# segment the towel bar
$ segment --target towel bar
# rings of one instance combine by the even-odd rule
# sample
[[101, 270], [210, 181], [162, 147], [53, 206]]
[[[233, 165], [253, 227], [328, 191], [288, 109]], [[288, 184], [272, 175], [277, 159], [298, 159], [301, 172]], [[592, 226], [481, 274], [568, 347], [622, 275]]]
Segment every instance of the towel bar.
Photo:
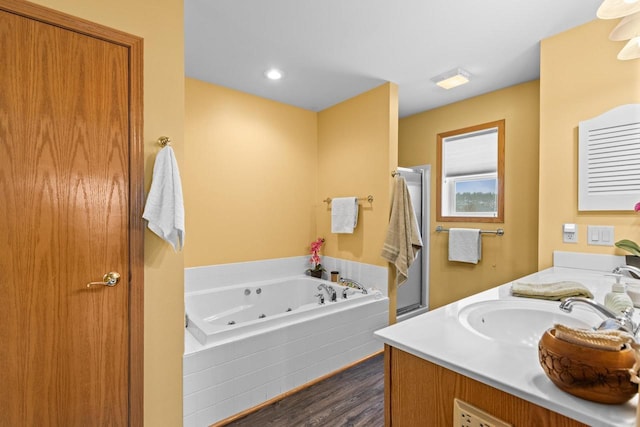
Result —
[[[501, 227], [496, 230], [480, 230], [480, 233], [485, 234], [495, 234], [499, 236], [503, 236], [504, 235], [504, 231]], [[449, 232], [449, 229], [444, 228], [441, 226], [437, 226], [435, 230], [437, 232]]]
[[[368, 195], [365, 199], [365, 197], [360, 197], [356, 199], [360, 200], [365, 200], [370, 203], [372, 203], [374, 199], [372, 195]], [[332, 200], [332, 199], [328, 197], [329, 198], [324, 199], [323, 202], [330, 204]]]

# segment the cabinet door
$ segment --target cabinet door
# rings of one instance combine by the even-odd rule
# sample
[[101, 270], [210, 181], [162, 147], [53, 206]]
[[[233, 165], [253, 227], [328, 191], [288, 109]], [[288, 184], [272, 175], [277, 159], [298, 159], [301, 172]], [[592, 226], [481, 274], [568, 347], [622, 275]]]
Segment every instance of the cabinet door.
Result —
[[514, 426], [561, 427], [585, 427], [586, 425], [459, 374], [415, 356], [392, 347], [385, 346], [386, 366], [386, 426], [403, 427], [453, 426], [453, 405], [454, 397], [462, 400]]

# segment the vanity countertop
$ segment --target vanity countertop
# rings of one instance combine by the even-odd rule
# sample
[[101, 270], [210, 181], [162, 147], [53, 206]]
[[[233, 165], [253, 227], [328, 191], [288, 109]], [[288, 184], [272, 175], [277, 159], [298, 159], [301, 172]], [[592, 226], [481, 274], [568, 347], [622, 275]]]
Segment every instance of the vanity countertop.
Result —
[[[384, 343], [523, 399], [591, 426], [630, 427], [635, 425], [637, 396], [627, 403], [619, 405], [608, 405], [591, 402], [571, 395], [557, 388], [547, 377], [539, 364], [537, 343], [518, 344], [486, 338], [466, 328], [458, 319], [460, 311], [469, 305], [488, 300], [531, 300], [511, 296], [509, 283], [490, 289], [377, 331], [375, 335]], [[562, 267], [553, 267], [516, 280], [529, 283], [547, 283], [568, 280], [580, 282], [592, 291], [595, 301], [602, 303], [613, 282], [613, 278], [605, 276], [606, 272]], [[536, 301], [558, 305], [558, 301]], [[638, 321], [636, 313], [634, 320]]]

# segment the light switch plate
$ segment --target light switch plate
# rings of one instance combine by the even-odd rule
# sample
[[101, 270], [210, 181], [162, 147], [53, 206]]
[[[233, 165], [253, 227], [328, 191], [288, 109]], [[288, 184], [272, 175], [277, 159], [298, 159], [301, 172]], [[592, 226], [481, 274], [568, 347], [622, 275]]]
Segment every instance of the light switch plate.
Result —
[[615, 241], [614, 234], [614, 226], [595, 226], [589, 225], [587, 232], [587, 245], [613, 246]]

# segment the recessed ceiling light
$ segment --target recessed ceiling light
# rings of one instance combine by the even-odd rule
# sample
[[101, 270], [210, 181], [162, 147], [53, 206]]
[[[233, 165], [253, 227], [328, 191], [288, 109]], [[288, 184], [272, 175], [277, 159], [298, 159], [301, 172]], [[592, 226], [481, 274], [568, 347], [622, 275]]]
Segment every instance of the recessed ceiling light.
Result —
[[277, 69], [273, 68], [266, 71], [265, 70], [265, 75], [268, 79], [273, 80], [278, 80], [282, 78], [283, 76], [282, 72]]
[[470, 79], [470, 73], [460, 68], [457, 68], [441, 74], [431, 79], [433, 81], [439, 86], [445, 89], [449, 89], [468, 83]]

